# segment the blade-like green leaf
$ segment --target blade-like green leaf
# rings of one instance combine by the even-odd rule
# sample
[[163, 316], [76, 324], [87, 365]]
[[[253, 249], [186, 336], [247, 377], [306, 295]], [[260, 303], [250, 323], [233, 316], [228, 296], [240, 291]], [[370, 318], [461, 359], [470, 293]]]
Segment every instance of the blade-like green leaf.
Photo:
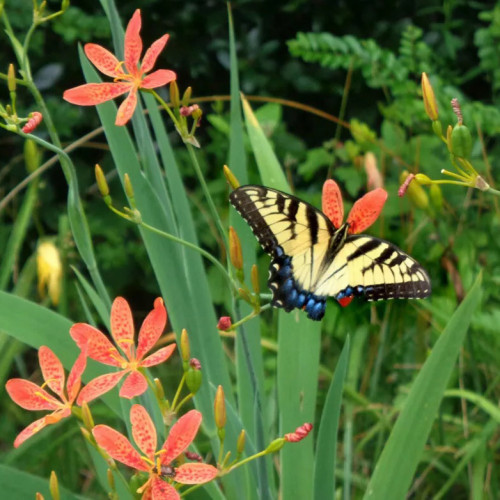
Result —
[[342, 397], [347, 368], [349, 357], [349, 349], [350, 339], [348, 334], [336, 367], [326, 398], [316, 439], [316, 450], [314, 472], [314, 499], [319, 500], [327, 498], [334, 498], [335, 494], [335, 475], [334, 475], [336, 460], [338, 425], [342, 401]]
[[404, 499], [416, 469], [437, 412], [472, 316], [479, 302], [481, 277], [478, 278], [465, 299], [454, 313], [415, 380], [403, 408], [378, 461], [364, 497], [371, 500]]

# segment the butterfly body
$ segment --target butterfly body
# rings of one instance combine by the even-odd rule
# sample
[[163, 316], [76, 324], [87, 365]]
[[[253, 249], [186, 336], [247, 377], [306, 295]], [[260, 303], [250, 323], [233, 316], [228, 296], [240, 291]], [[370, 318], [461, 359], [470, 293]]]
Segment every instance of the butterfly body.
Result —
[[366, 235], [350, 234], [351, 226], [357, 221], [347, 222], [337, 228], [325, 214], [302, 200], [277, 190], [255, 185], [241, 186], [230, 194], [230, 201], [248, 223], [265, 251], [271, 256], [270, 273], [268, 285], [273, 294], [272, 305], [290, 311], [295, 308], [304, 309], [312, 320], [320, 320], [324, 315], [327, 297], [331, 296], [340, 301], [348, 297], [361, 296], [368, 300], [376, 300], [396, 298], [423, 298], [430, 294], [430, 281], [425, 271], [416, 261], [389, 242]]

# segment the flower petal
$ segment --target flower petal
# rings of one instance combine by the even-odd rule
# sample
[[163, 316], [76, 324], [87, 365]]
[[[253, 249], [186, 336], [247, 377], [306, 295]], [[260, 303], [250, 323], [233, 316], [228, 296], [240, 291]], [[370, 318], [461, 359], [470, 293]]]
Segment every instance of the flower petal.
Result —
[[63, 365], [59, 359], [49, 347], [45, 346], [41, 346], [38, 352], [39, 362], [44, 380], [48, 387], [55, 393], [62, 398], [64, 394], [64, 389], [65, 377]]
[[86, 367], [87, 355], [87, 344], [82, 349], [69, 374], [66, 387], [67, 387], [67, 394], [69, 402], [73, 403], [80, 389], [81, 385], [81, 377]]
[[183, 453], [194, 439], [201, 423], [202, 419], [202, 414], [196, 410], [191, 410], [185, 414], [173, 425], [165, 442], [162, 448], [166, 451], [160, 455], [162, 464], [169, 464], [182, 453]]
[[180, 500], [180, 495], [174, 486], [173, 486], [157, 477], [152, 480], [151, 490], [152, 500]]
[[27, 410], [37, 411], [42, 410], [53, 410], [57, 409], [61, 406], [60, 402], [40, 387], [32, 382], [18, 378], [7, 380], [6, 389], [9, 395], [14, 402], [23, 408]]
[[127, 97], [118, 108], [117, 117], [116, 115], [115, 125], [122, 126], [126, 124], [132, 117], [136, 107], [137, 103], [137, 92], [134, 88]]
[[176, 79], [176, 73], [170, 70], [160, 69], [143, 78], [140, 87], [148, 89], [156, 88], [167, 84]]
[[161, 363], [167, 360], [171, 355], [176, 348], [176, 344], [174, 343], [160, 349], [151, 355], [144, 359], [141, 363], [141, 367], [150, 367]]
[[124, 42], [124, 52], [125, 64], [130, 74], [135, 75], [138, 71], [138, 64], [142, 50], [142, 41], [140, 36], [141, 22], [141, 14], [140, 9], [137, 9], [129, 22], [126, 30]]
[[154, 302], [154, 308], [145, 318], [139, 332], [136, 358], [139, 360], [154, 346], [165, 329], [167, 318], [166, 310], [162, 298], [157, 298]]
[[143, 471], [147, 471], [150, 469], [141, 458], [141, 456], [126, 437], [117, 431], [106, 425], [97, 425], [93, 428], [92, 433], [98, 444], [102, 448], [114, 459], [130, 467]]
[[383, 207], [388, 195], [384, 189], [379, 188], [367, 193], [354, 204], [349, 214], [347, 221], [350, 225], [348, 233], [355, 234], [362, 232], [374, 223], [378, 217]]
[[22, 443], [31, 437], [42, 429], [49, 424], [46, 420], [46, 417], [43, 417], [33, 422], [22, 431], [18, 435], [15, 440], [13, 446], [15, 448], [19, 447]]
[[145, 408], [138, 404], [136, 404], [131, 407], [130, 414], [130, 419], [132, 426], [132, 435], [136, 444], [143, 453], [149, 458], [154, 461], [154, 455], [156, 451], [157, 441], [157, 434], [152, 420]]
[[115, 387], [127, 371], [123, 370], [118, 372], [101, 375], [90, 381], [80, 392], [78, 396], [77, 403], [80, 407], [83, 401], [89, 402], [91, 401]]
[[322, 199], [322, 211], [330, 220], [335, 227], [338, 228], [343, 224], [344, 212], [342, 196], [339, 187], [335, 181], [330, 179], [323, 184]]
[[116, 77], [120, 75], [124, 73], [120, 68], [120, 64], [117, 58], [109, 51], [100, 45], [91, 43], [87, 43], [84, 47], [85, 54], [92, 63], [104, 74], [111, 77]]
[[90, 325], [85, 323], [75, 323], [70, 329], [70, 335], [81, 350], [87, 345], [87, 356], [101, 363], [117, 367], [121, 367], [122, 363], [126, 361], [103, 333]]
[[134, 326], [132, 314], [129, 304], [123, 297], [117, 297], [113, 302], [111, 310], [110, 327], [111, 325], [111, 333], [116, 343], [126, 355], [128, 359], [132, 359], [131, 356], [132, 347], [134, 342]]
[[109, 83], [92, 83], [81, 85], [65, 91], [63, 97], [65, 100], [73, 104], [86, 106], [95, 105], [108, 101], [129, 91], [133, 88], [131, 83], [121, 82]]
[[203, 463], [185, 463], [175, 469], [175, 481], [184, 484], [201, 484], [213, 480], [218, 474], [218, 469], [211, 465]]
[[147, 50], [142, 61], [141, 70], [144, 74], [145, 73], [149, 72], [154, 66], [159, 55], [163, 50], [169, 38], [169, 34], [165, 34], [160, 38], [153, 43]]
[[147, 389], [147, 381], [145, 377], [140, 373], [136, 371], [132, 371], [128, 376], [124, 382], [121, 388], [119, 393], [120, 397], [131, 399], [144, 393]]

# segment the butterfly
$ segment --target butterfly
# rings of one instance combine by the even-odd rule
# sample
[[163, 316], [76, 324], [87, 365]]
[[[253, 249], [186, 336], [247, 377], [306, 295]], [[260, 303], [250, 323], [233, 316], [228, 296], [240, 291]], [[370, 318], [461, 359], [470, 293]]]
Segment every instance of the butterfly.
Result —
[[377, 218], [387, 197], [386, 191], [379, 188], [368, 193], [355, 203], [345, 223], [341, 191], [335, 181], [327, 180], [323, 189], [323, 212], [296, 197], [277, 190], [257, 185], [248, 185], [237, 188], [230, 195], [231, 203], [249, 225], [263, 248], [271, 257], [268, 285], [272, 292], [272, 305], [290, 311], [295, 308], [304, 309], [310, 319], [321, 320], [325, 313], [326, 298], [331, 296], [345, 306], [357, 295], [371, 301], [396, 298], [424, 298], [431, 294], [431, 285], [429, 276], [419, 263], [388, 241], [359, 233], [371, 225]]

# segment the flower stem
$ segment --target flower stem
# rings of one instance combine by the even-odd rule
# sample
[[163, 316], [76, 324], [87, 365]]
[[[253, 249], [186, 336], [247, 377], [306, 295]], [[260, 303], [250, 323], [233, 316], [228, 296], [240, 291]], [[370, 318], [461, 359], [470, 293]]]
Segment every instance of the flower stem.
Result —
[[171, 410], [174, 411], [175, 411], [175, 407], [180, 396], [180, 394], [185, 382], [186, 374], [184, 373], [182, 378], [180, 382], [173, 400], [171, 404]]
[[486, 192], [500, 197], [500, 191], [490, 187], [484, 192]]
[[179, 403], [176, 408], [172, 408], [172, 411], [176, 413], [180, 410], [181, 407], [191, 399], [195, 396], [194, 395], [193, 393], [190, 393], [182, 399]]

